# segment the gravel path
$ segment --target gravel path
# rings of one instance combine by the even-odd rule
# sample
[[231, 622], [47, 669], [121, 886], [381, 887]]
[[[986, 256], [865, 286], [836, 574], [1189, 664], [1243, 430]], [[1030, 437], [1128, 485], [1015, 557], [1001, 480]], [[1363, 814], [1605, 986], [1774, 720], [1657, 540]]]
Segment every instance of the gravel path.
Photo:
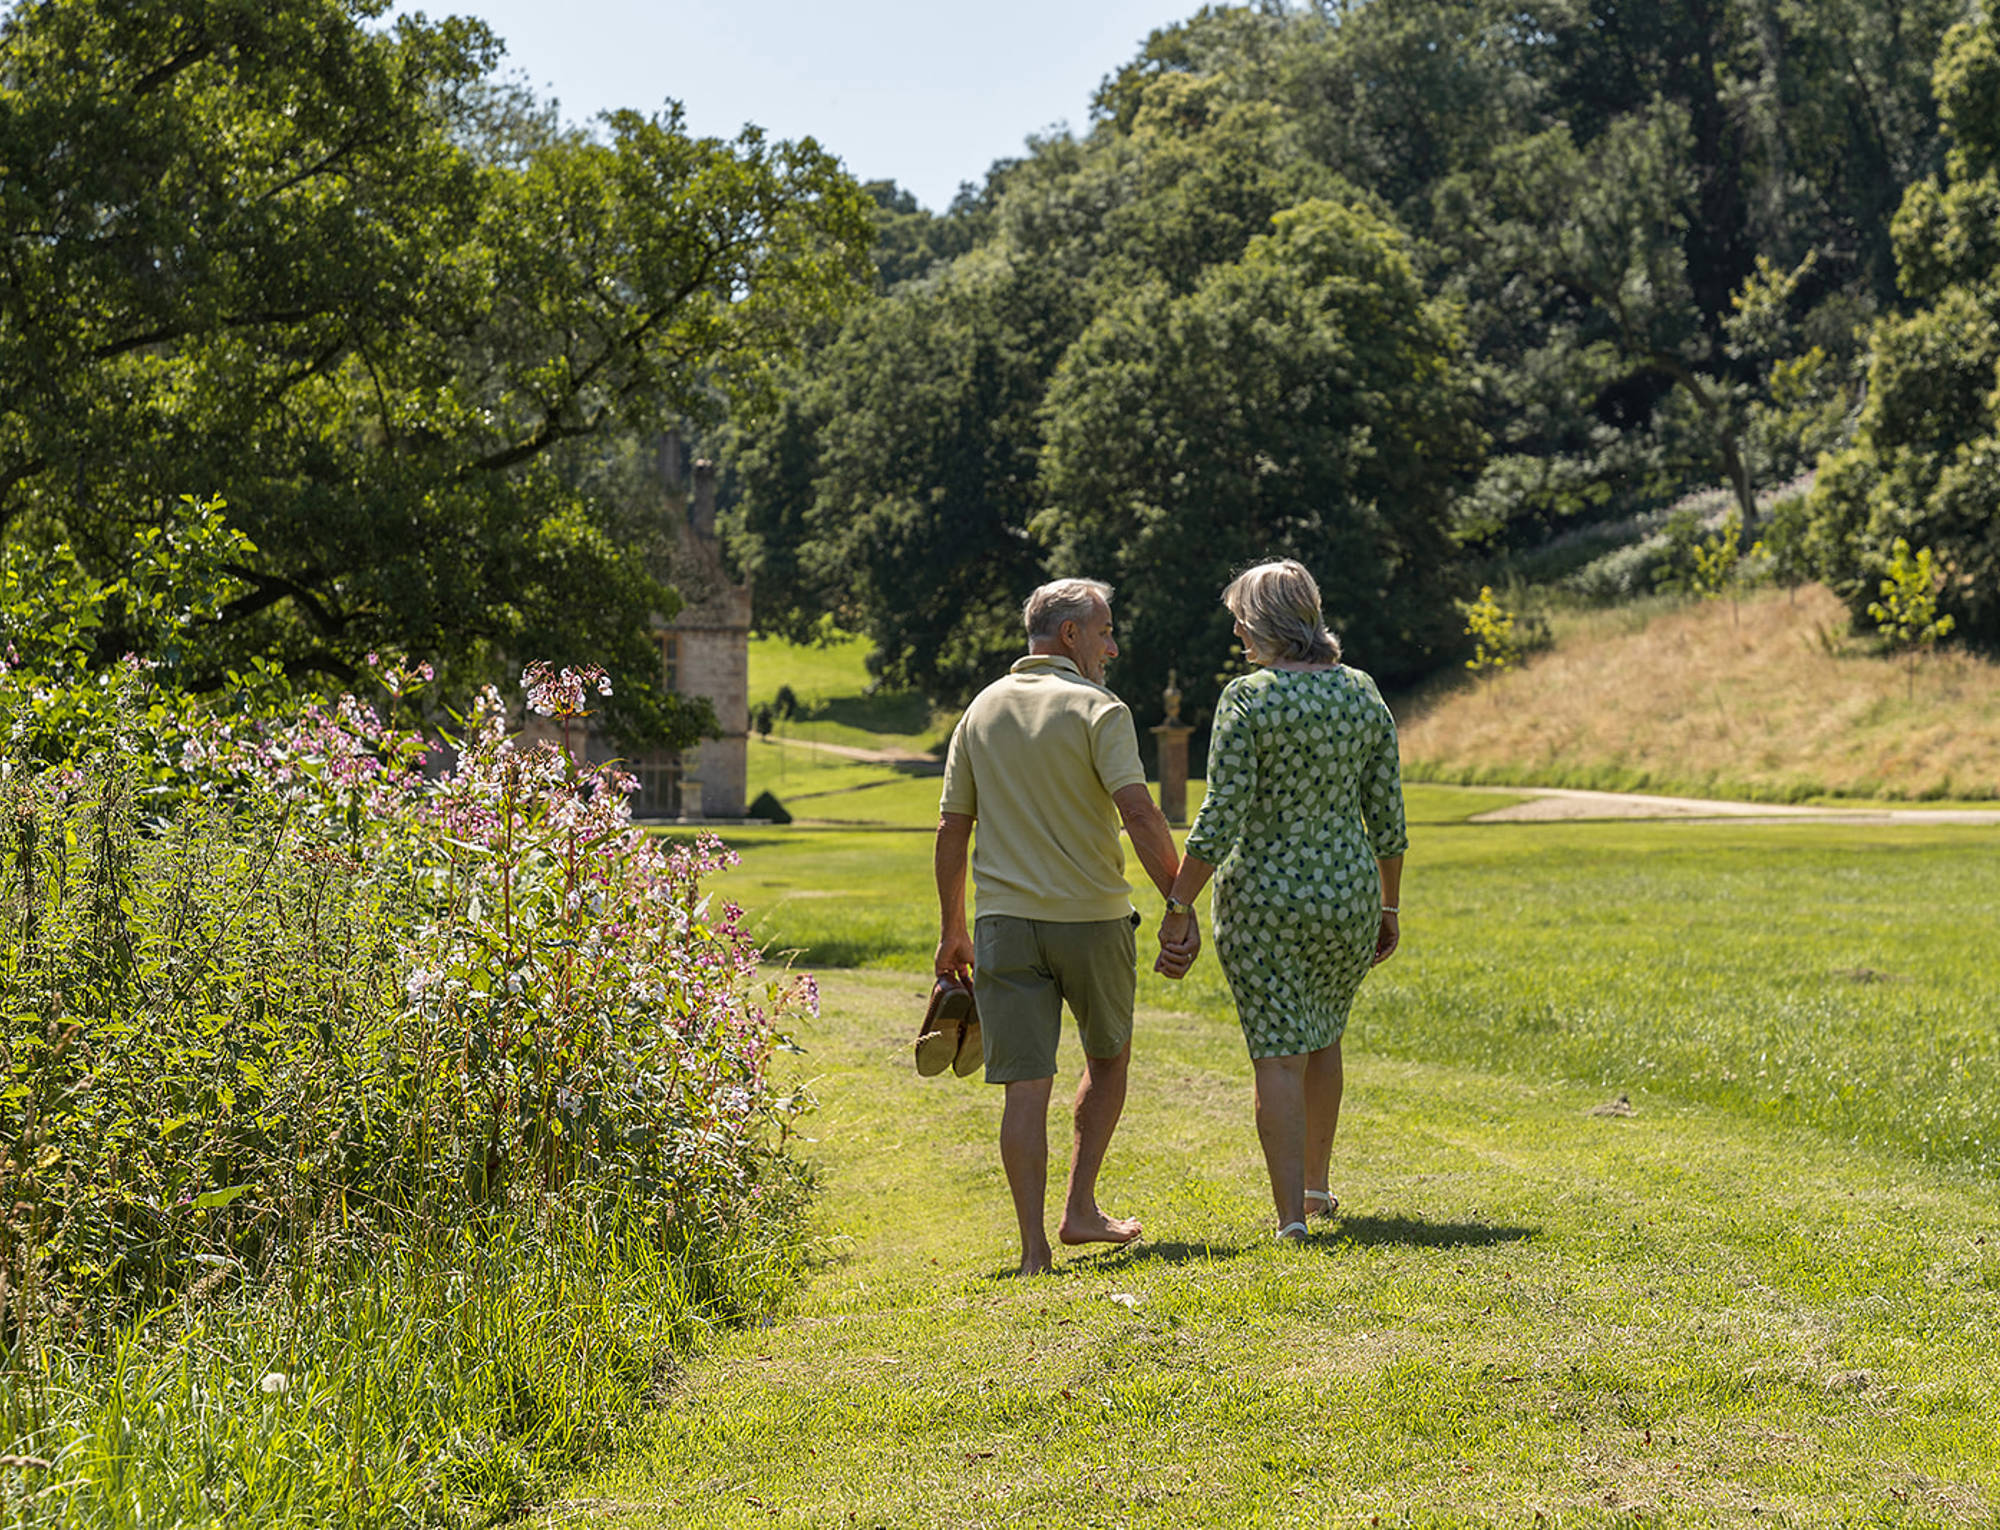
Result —
[[1544, 822], [1616, 819], [1681, 820], [1685, 821], [1722, 820], [1747, 823], [1949, 824], [2000, 827], [2000, 809], [1944, 808], [1839, 808], [1755, 803], [1583, 790], [1531, 788], [1477, 788], [1528, 799], [1473, 816], [1469, 821], [1477, 823]]

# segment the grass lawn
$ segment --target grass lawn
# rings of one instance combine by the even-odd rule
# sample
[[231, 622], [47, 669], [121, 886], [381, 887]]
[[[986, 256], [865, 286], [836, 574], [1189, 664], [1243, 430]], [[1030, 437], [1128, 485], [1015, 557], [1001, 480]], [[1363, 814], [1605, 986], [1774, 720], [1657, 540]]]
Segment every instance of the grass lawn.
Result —
[[[954, 715], [936, 712], [918, 692], [869, 691], [871, 680], [865, 662], [870, 643], [862, 637], [846, 636], [826, 645], [796, 644], [769, 636], [750, 641], [747, 699], [752, 710], [774, 701], [781, 686], [791, 687], [800, 709], [792, 718], [776, 720], [774, 732], [819, 742], [873, 748], [899, 747], [922, 752], [946, 742]], [[751, 795], [762, 787], [753, 781]]]
[[[1051, 1279], [1012, 1280], [1012, 1220], [993, 1145], [999, 1094], [973, 1080], [916, 1079], [907, 1059], [934, 931], [925, 823], [743, 833], [743, 864], [723, 884], [822, 975], [826, 1007], [801, 1059], [824, 1106], [807, 1124], [825, 1190], [814, 1229], [820, 1268], [776, 1325], [723, 1337], [685, 1373], [645, 1438], [547, 1518], [615, 1525], [1241, 1525], [1457, 1523], [1991, 1524], [2000, 1506], [2000, 1213], [1990, 1141], [2000, 1105], [1992, 936], [2000, 911], [1991, 829], [1464, 824], [1494, 797], [1414, 787], [1404, 952], [1364, 988], [1348, 1038], [1349, 1094], [1334, 1166], [1344, 1214], [1306, 1248], [1274, 1246], [1240, 1039], [1211, 958], [1182, 986], [1144, 977], [1131, 1098], [1103, 1180], [1107, 1208], [1145, 1218], [1147, 1239], [1128, 1251], [1060, 1255]], [[1059, 1110], [1052, 1179], [1066, 1167]], [[1623, 1094], [1632, 1114], [1593, 1114]]]

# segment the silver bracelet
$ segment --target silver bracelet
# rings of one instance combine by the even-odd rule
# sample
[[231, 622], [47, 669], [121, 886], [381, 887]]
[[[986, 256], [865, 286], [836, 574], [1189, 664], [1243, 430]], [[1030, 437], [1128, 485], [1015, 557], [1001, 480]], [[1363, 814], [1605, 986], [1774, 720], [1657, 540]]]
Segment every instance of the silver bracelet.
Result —
[[1384, 904], [1381, 911], [1386, 914], [1400, 914], [1399, 906], [1393, 906]]

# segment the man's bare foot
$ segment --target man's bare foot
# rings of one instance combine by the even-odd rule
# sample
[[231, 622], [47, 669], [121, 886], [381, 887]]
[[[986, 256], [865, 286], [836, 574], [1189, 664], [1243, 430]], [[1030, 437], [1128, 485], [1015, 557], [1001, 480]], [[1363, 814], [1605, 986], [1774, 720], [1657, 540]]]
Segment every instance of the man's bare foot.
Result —
[[1050, 1273], [1052, 1266], [1052, 1254], [1045, 1242], [1037, 1249], [1024, 1251], [1018, 1273], [1022, 1276], [1032, 1276]]
[[1064, 1245], [1076, 1245], [1094, 1243], [1128, 1244], [1141, 1236], [1143, 1226], [1136, 1218], [1110, 1218], [1094, 1207], [1088, 1213], [1080, 1214], [1066, 1211], [1059, 1226], [1058, 1235]]

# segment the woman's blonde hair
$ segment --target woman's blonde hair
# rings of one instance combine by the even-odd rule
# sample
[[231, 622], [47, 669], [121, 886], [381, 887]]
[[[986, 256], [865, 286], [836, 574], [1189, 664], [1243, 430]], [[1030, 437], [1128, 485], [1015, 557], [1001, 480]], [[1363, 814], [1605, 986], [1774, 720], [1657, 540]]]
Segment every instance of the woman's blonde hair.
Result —
[[1239, 574], [1223, 592], [1222, 601], [1248, 632], [1259, 660], [1338, 664], [1342, 648], [1324, 624], [1318, 585], [1302, 564], [1290, 559], [1275, 559], [1254, 566]]

